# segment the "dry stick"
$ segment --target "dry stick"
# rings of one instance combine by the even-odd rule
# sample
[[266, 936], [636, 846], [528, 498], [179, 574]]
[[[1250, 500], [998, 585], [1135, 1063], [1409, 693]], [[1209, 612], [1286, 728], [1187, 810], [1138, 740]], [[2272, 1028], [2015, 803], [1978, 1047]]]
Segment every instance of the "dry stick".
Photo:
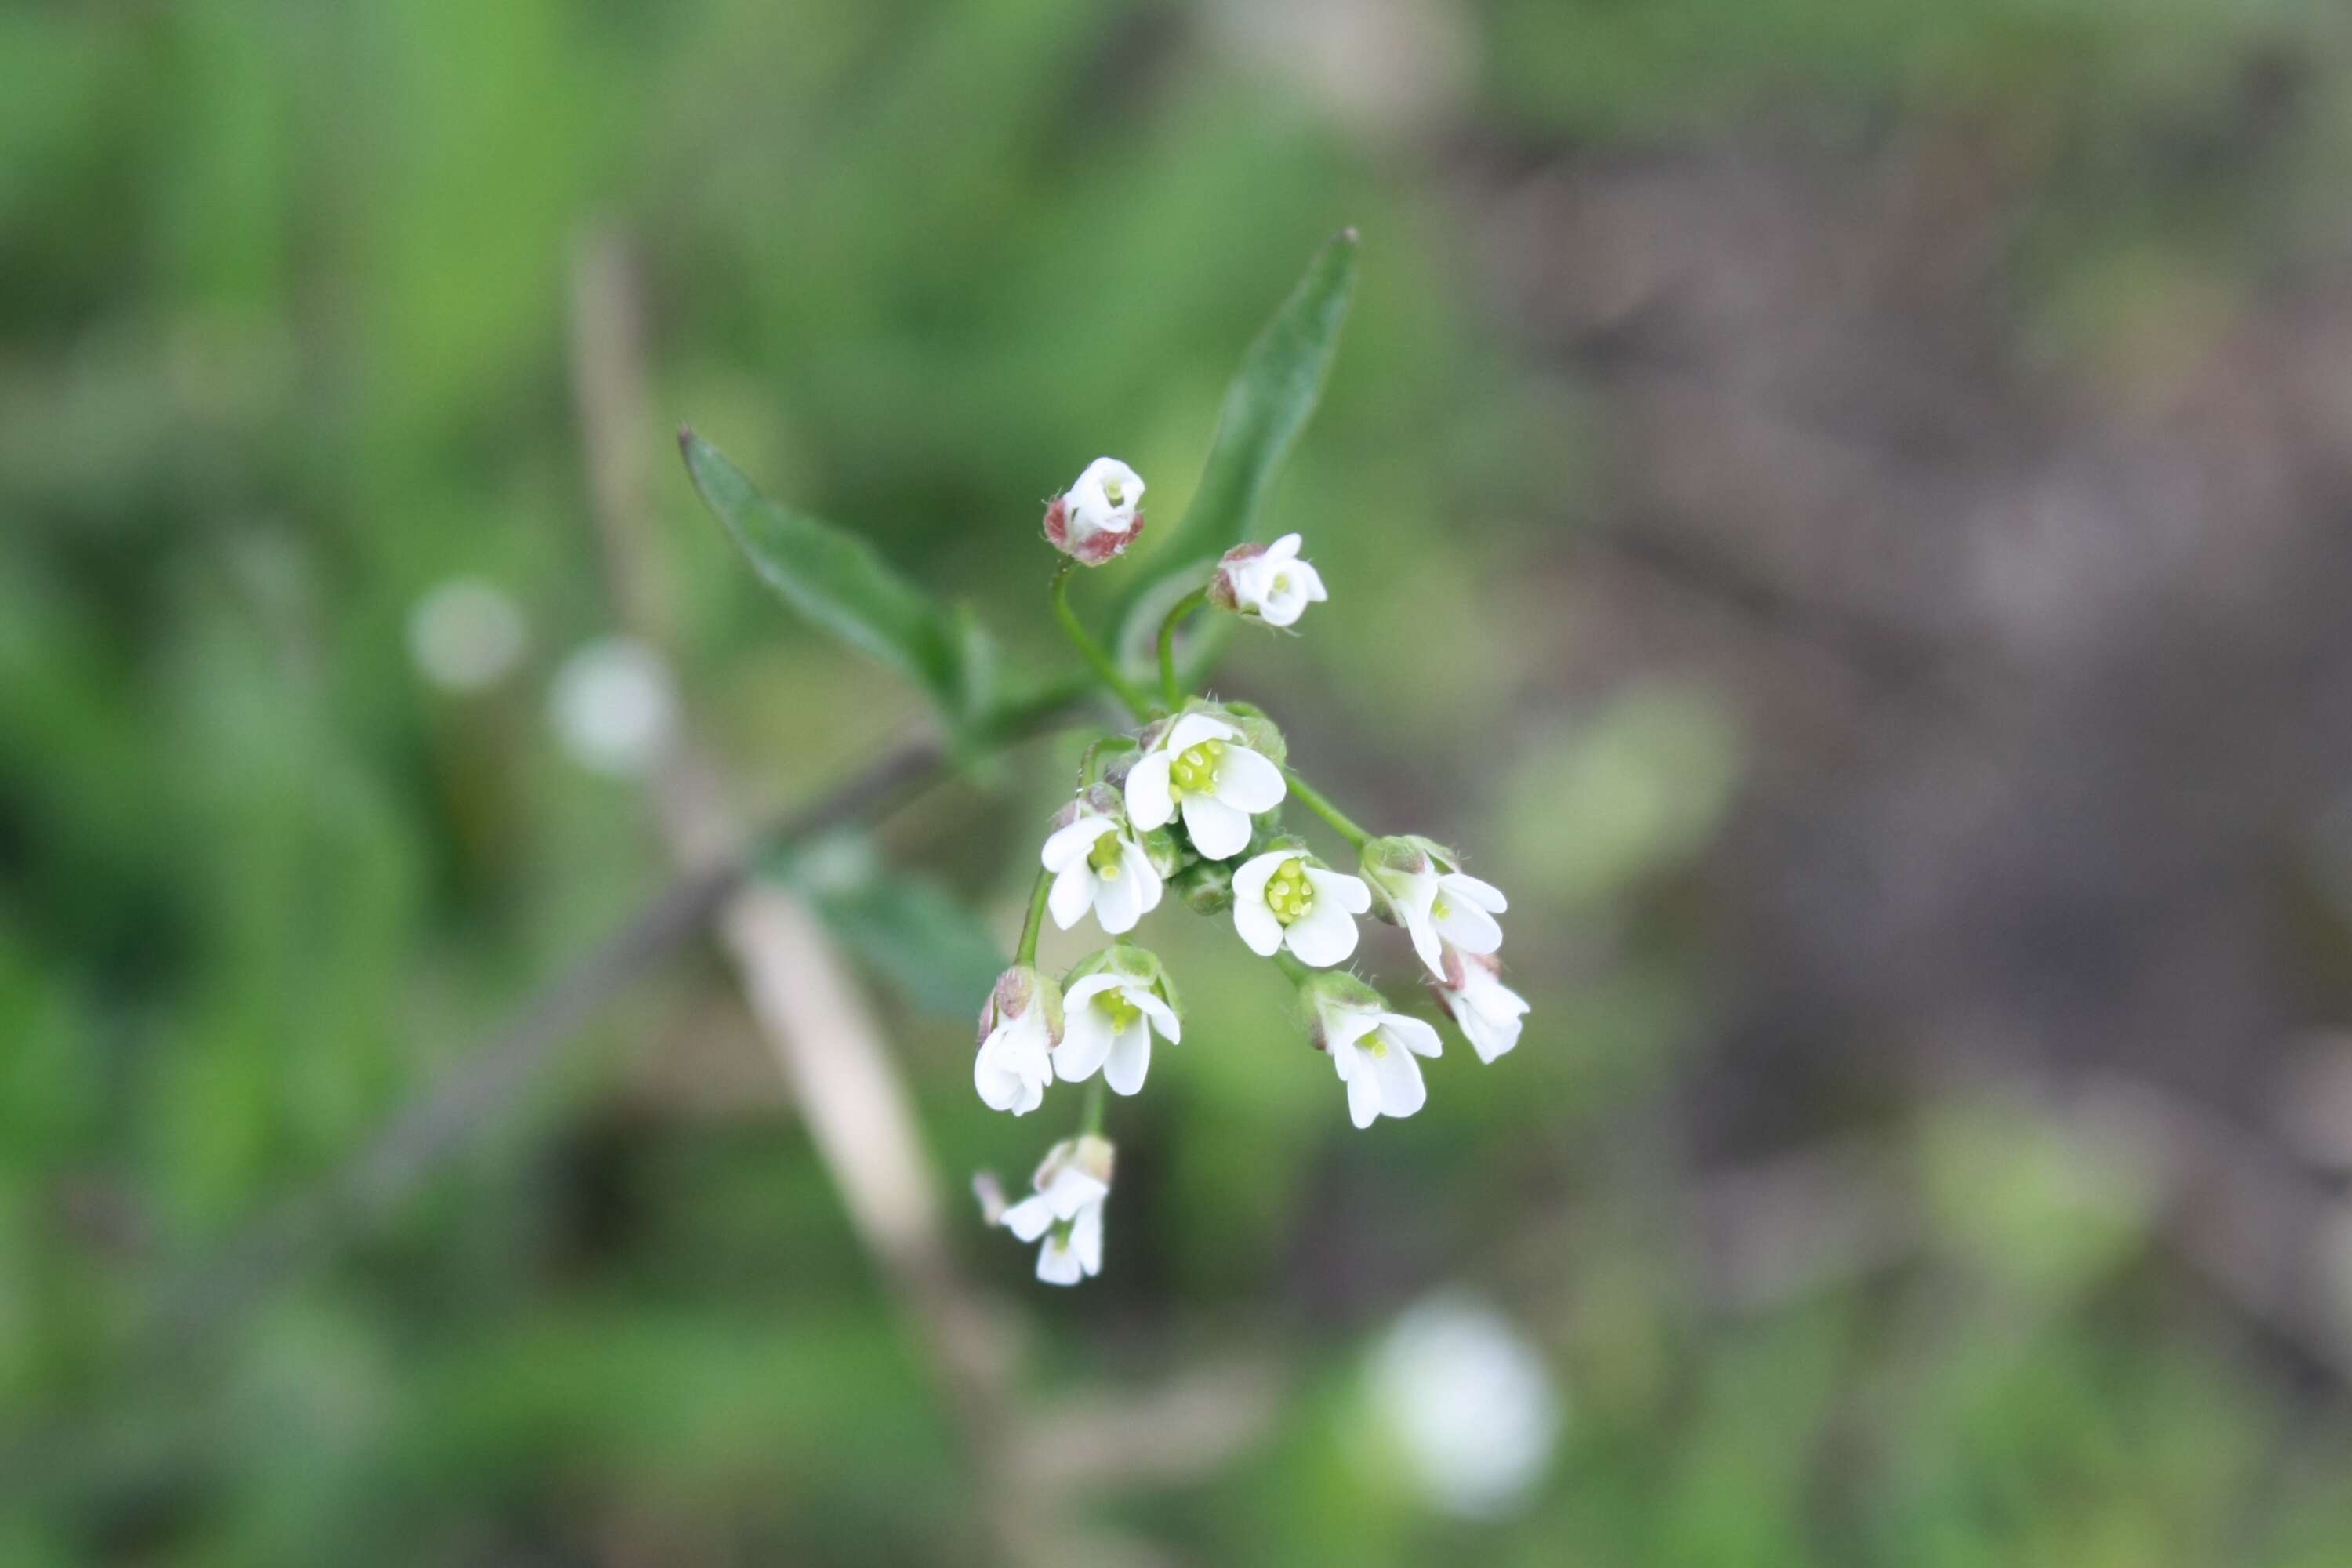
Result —
[[[1007, 1330], [960, 1275], [947, 1244], [935, 1170], [879, 1024], [831, 939], [801, 898], [764, 881], [739, 887], [717, 911], [717, 930], [738, 973], [751, 1012], [807, 1122], [814, 1143], [861, 1241], [876, 1259], [918, 1334], [966, 1444], [993, 1554], [1006, 1561], [1033, 1561], [1053, 1535], [1041, 1499], [1013, 1465], [1016, 1424]], [[610, 590], [625, 629], [656, 647], [666, 639], [667, 607], [646, 577], [652, 557], [640, 466], [597, 454], [635, 447], [656, 425], [646, 403], [635, 301], [625, 249], [616, 236], [588, 238], [576, 256], [571, 326], [581, 434]], [[681, 717], [652, 778], [653, 800], [671, 857], [687, 868], [723, 857], [741, 837], [723, 777]]]

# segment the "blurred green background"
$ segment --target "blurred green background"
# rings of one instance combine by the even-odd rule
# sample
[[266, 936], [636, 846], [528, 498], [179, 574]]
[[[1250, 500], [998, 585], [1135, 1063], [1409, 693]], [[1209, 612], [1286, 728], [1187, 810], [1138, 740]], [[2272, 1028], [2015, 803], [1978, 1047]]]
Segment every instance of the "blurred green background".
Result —
[[[2352, 1563], [2352, 21], [2292, 0], [1274, 0], [1204, 5], [22, 0], [0, 12], [0, 1564], [980, 1563], [2235, 1565]], [[1269, 966], [1172, 906], [1144, 931], [1186, 984], [1187, 1037], [1111, 1119], [1122, 1152], [1103, 1278], [1057, 1293], [962, 1194], [975, 1169], [1023, 1179], [1069, 1105], [1016, 1123], [972, 1097], [969, 1025], [1080, 742], [1042, 740], [764, 872], [818, 896], [882, 1016], [936, 1166], [953, 1299], [982, 1320], [983, 1420], [961, 1418], [902, 1276], [875, 1263], [716, 951], [691, 942], [488, 1097], [384, 1202], [305, 1211], [548, 984], [669, 882], [635, 761], [663, 678], [607, 642], [641, 594], [666, 621], [676, 696], [753, 810], [815, 798], [921, 721], [920, 699], [779, 606], [694, 500], [671, 442], [688, 419], [777, 496], [856, 528], [929, 589], [973, 605], [1021, 671], [1073, 668], [1046, 616], [1040, 503], [1103, 451], [1143, 471], [1155, 517], [1180, 514], [1234, 361], [1325, 235], [1361, 230], [1361, 283], [1327, 396], [1273, 503], [1332, 588], [1298, 638], [1242, 637], [1219, 682], [1282, 719], [1296, 758], [1360, 819], [1458, 842], [1514, 899], [1505, 960], [1536, 1008], [1518, 1050], [1486, 1068], [1453, 1040], [1420, 1116], [1356, 1132]], [[643, 553], [618, 563], [596, 525], [599, 463], [644, 510]], [[623, 418], [582, 419], [617, 300]], [[1381, 927], [1367, 968], [1405, 999], [1411, 954]]]

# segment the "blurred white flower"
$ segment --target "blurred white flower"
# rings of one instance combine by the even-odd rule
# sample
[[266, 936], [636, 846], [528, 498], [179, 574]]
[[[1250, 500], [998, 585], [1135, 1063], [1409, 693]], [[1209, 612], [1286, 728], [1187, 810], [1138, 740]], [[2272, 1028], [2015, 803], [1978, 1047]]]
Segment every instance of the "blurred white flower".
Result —
[[1298, 850], [1277, 849], [1254, 858], [1235, 869], [1232, 882], [1234, 925], [1245, 943], [1262, 957], [1271, 957], [1286, 945], [1304, 964], [1326, 968], [1344, 961], [1354, 952], [1360, 938], [1354, 917], [1369, 910], [1371, 892], [1360, 879], [1324, 868]]
[[1252, 815], [1273, 809], [1286, 798], [1288, 787], [1278, 766], [1243, 742], [1241, 730], [1203, 713], [1188, 712], [1170, 722], [1155, 745], [1133, 763], [1124, 784], [1129, 822], [1144, 833], [1169, 824], [1180, 812], [1193, 847], [1207, 859], [1225, 860], [1249, 844]]
[[1363, 847], [1361, 864], [1362, 874], [1379, 894], [1382, 917], [1405, 928], [1416, 952], [1433, 975], [1442, 982], [1448, 978], [1444, 950], [1448, 944], [1468, 954], [1487, 955], [1499, 950], [1504, 937], [1495, 915], [1507, 910], [1507, 900], [1498, 888], [1463, 872], [1454, 852], [1417, 836], [1375, 838]]
[[1022, 1115], [1042, 1104], [1045, 1089], [1055, 1079], [1051, 1053], [1062, 1036], [1063, 1011], [1059, 991], [1053, 982], [1028, 966], [1017, 965], [1002, 973], [985, 1005], [978, 1025], [982, 1041], [975, 1057], [974, 1079], [977, 1094], [989, 1108]]
[[461, 693], [483, 690], [507, 676], [520, 660], [527, 640], [525, 620], [512, 598], [499, 587], [479, 579], [458, 576], [437, 584], [416, 601], [407, 620], [407, 640], [412, 659], [421, 673], [436, 686]]
[[1297, 558], [1302, 536], [1295, 532], [1282, 536], [1270, 545], [1244, 544], [1224, 555], [1210, 585], [1210, 599], [1218, 605], [1277, 627], [1289, 627], [1298, 620], [1308, 604], [1327, 601], [1328, 595], [1318, 572], [1309, 563]]
[[1466, 954], [1449, 947], [1444, 955], [1449, 978], [1431, 983], [1440, 1001], [1483, 1061], [1490, 1063], [1515, 1047], [1522, 1031], [1523, 1017], [1530, 1005], [1499, 980], [1499, 963], [1490, 955]]
[[1181, 1039], [1181, 1026], [1176, 1014], [1146, 980], [1108, 970], [1071, 981], [1064, 994], [1065, 1022], [1063, 1039], [1055, 1053], [1055, 1076], [1065, 1081], [1083, 1081], [1100, 1067], [1110, 1089], [1131, 1097], [1140, 1089], [1148, 1073], [1153, 1029], [1173, 1045]]
[[1065, 494], [1050, 501], [1044, 526], [1050, 542], [1088, 566], [1099, 565], [1123, 552], [1139, 534], [1143, 520], [1139, 507], [1146, 488], [1140, 477], [1123, 461], [1104, 456], [1092, 461]]
[[1091, 906], [1104, 931], [1118, 936], [1132, 930], [1142, 916], [1157, 907], [1162, 897], [1162, 879], [1129, 826], [1079, 803], [1072, 820], [1055, 829], [1042, 847], [1041, 862], [1055, 877], [1047, 905], [1059, 930], [1070, 930]]
[[1450, 1512], [1475, 1517], [1496, 1516], [1524, 1503], [1552, 1458], [1562, 1420], [1561, 1401], [1537, 1349], [1495, 1309], [1466, 1294], [1449, 1292], [1414, 1306], [1396, 1321], [1373, 1354], [1369, 1379], [1372, 1402], [1429, 1502]]
[[1426, 1101], [1426, 1089], [1415, 1056], [1438, 1057], [1443, 1045], [1433, 1026], [1391, 1011], [1378, 993], [1352, 976], [1337, 971], [1315, 973], [1301, 984], [1311, 1008], [1310, 1026], [1315, 1045], [1329, 1054], [1339, 1079], [1346, 1085], [1350, 1117], [1356, 1128], [1365, 1128], [1381, 1115], [1399, 1119], [1415, 1113]]
[[1042, 1239], [1036, 1278], [1045, 1282], [1069, 1286], [1099, 1273], [1102, 1260], [1103, 1209], [1110, 1186], [1114, 1160], [1113, 1145], [1099, 1136], [1088, 1135], [1055, 1144], [1033, 1177], [1034, 1194], [1003, 1212], [1003, 1225], [1024, 1242]]
[[566, 659], [555, 677], [550, 699], [550, 716], [561, 743], [576, 763], [591, 771], [618, 777], [643, 773], [660, 757], [676, 722], [677, 701], [667, 667], [653, 650], [634, 639], [613, 637], [585, 645]]

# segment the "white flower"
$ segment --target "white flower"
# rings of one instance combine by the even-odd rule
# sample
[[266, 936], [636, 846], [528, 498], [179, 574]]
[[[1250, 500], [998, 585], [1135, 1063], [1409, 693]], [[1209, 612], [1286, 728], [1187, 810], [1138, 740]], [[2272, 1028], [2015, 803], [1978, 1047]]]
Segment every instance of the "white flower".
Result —
[[1498, 963], [1489, 955], [1466, 954], [1450, 949], [1445, 955], [1454, 976], [1432, 984], [1440, 1000], [1484, 1063], [1492, 1061], [1514, 1048], [1521, 1035], [1523, 1016], [1530, 1009], [1528, 1002], [1500, 982]]
[[1073, 819], [1052, 833], [1042, 848], [1041, 860], [1045, 869], [1055, 875], [1047, 904], [1059, 930], [1069, 930], [1092, 907], [1104, 931], [1116, 936], [1133, 930], [1142, 915], [1155, 909], [1162, 898], [1162, 880], [1131, 828], [1081, 802]]
[[1415, 951], [1434, 977], [1447, 979], [1444, 950], [1448, 943], [1467, 954], [1486, 955], [1498, 951], [1504, 936], [1494, 916], [1508, 910], [1506, 896], [1491, 884], [1463, 873], [1451, 852], [1419, 837], [1374, 839], [1363, 847], [1362, 871], [1381, 898], [1382, 916], [1406, 928]]
[[1207, 859], [1223, 860], [1239, 853], [1249, 843], [1251, 815], [1274, 809], [1288, 793], [1280, 767], [1244, 743], [1238, 728], [1203, 713], [1189, 712], [1173, 720], [1154, 747], [1136, 762], [1126, 778], [1125, 794], [1129, 822], [1144, 833], [1164, 826], [1181, 813], [1194, 848]]
[[1038, 1107], [1055, 1076], [1051, 1054], [1062, 1033], [1062, 1007], [1057, 987], [1032, 968], [1017, 965], [1001, 974], [979, 1021], [982, 1042], [975, 1058], [974, 1083], [981, 1099], [992, 1109], [1022, 1115]]
[[1059, 549], [1089, 565], [1099, 565], [1124, 551], [1139, 534], [1144, 520], [1139, 507], [1146, 488], [1140, 477], [1124, 462], [1105, 456], [1093, 460], [1064, 494], [1050, 502], [1044, 524], [1047, 538]]
[[1360, 878], [1325, 868], [1297, 849], [1277, 849], [1252, 858], [1234, 871], [1232, 883], [1234, 927], [1245, 943], [1260, 956], [1270, 957], [1286, 945], [1304, 964], [1326, 968], [1348, 959], [1358, 945], [1358, 931], [1353, 918], [1370, 908], [1370, 889]]
[[1175, 1011], [1156, 993], [1150, 981], [1108, 970], [1073, 980], [1065, 994], [1066, 1022], [1063, 1041], [1055, 1052], [1055, 1074], [1064, 1081], [1083, 1081], [1100, 1067], [1110, 1088], [1123, 1095], [1132, 1096], [1141, 1089], [1149, 1068], [1153, 1029], [1172, 1045], [1181, 1039], [1181, 1026]]
[[1001, 1222], [1024, 1242], [1044, 1239], [1037, 1265], [1037, 1279], [1048, 1283], [1073, 1285], [1101, 1271], [1103, 1206], [1110, 1187], [1114, 1152], [1111, 1143], [1098, 1136], [1089, 1135], [1055, 1145], [1033, 1178], [1034, 1195], [1004, 1210]]
[[1282, 536], [1268, 547], [1246, 543], [1228, 552], [1221, 561], [1210, 594], [1217, 605], [1278, 627], [1288, 627], [1297, 621], [1309, 603], [1323, 602], [1328, 597], [1318, 573], [1310, 563], [1297, 558], [1301, 536], [1296, 532]]
[[1382, 1115], [1397, 1118], [1411, 1116], [1425, 1103], [1426, 1090], [1415, 1056], [1438, 1057], [1443, 1046], [1433, 1026], [1388, 1010], [1380, 994], [1348, 974], [1334, 973], [1316, 976], [1305, 985], [1312, 1005], [1312, 1027], [1317, 1046], [1328, 1051], [1347, 1090], [1351, 1121], [1360, 1130]]

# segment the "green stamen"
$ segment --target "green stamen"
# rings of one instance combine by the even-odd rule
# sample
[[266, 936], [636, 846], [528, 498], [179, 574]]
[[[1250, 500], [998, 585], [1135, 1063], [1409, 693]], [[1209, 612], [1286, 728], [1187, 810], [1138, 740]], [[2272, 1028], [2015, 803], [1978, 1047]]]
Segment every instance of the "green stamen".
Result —
[[1121, 1033], [1133, 1026], [1141, 1016], [1140, 1010], [1127, 998], [1123, 992], [1113, 990], [1097, 994], [1094, 1005], [1107, 1018], [1115, 1033]]
[[1123, 848], [1120, 838], [1116, 832], [1106, 832], [1097, 840], [1088, 858], [1088, 862], [1097, 873], [1106, 879], [1115, 878], [1118, 873], [1122, 863]]
[[1218, 765], [1226, 748], [1223, 740], [1210, 739], [1197, 743], [1177, 755], [1171, 763], [1171, 791], [1172, 798], [1180, 800], [1188, 793], [1207, 793], [1213, 790]]
[[1315, 895], [1313, 885], [1307, 879], [1302, 860], [1294, 857], [1281, 863], [1268, 879], [1265, 892], [1265, 900], [1270, 910], [1281, 924], [1287, 926], [1307, 915], [1312, 910]]

